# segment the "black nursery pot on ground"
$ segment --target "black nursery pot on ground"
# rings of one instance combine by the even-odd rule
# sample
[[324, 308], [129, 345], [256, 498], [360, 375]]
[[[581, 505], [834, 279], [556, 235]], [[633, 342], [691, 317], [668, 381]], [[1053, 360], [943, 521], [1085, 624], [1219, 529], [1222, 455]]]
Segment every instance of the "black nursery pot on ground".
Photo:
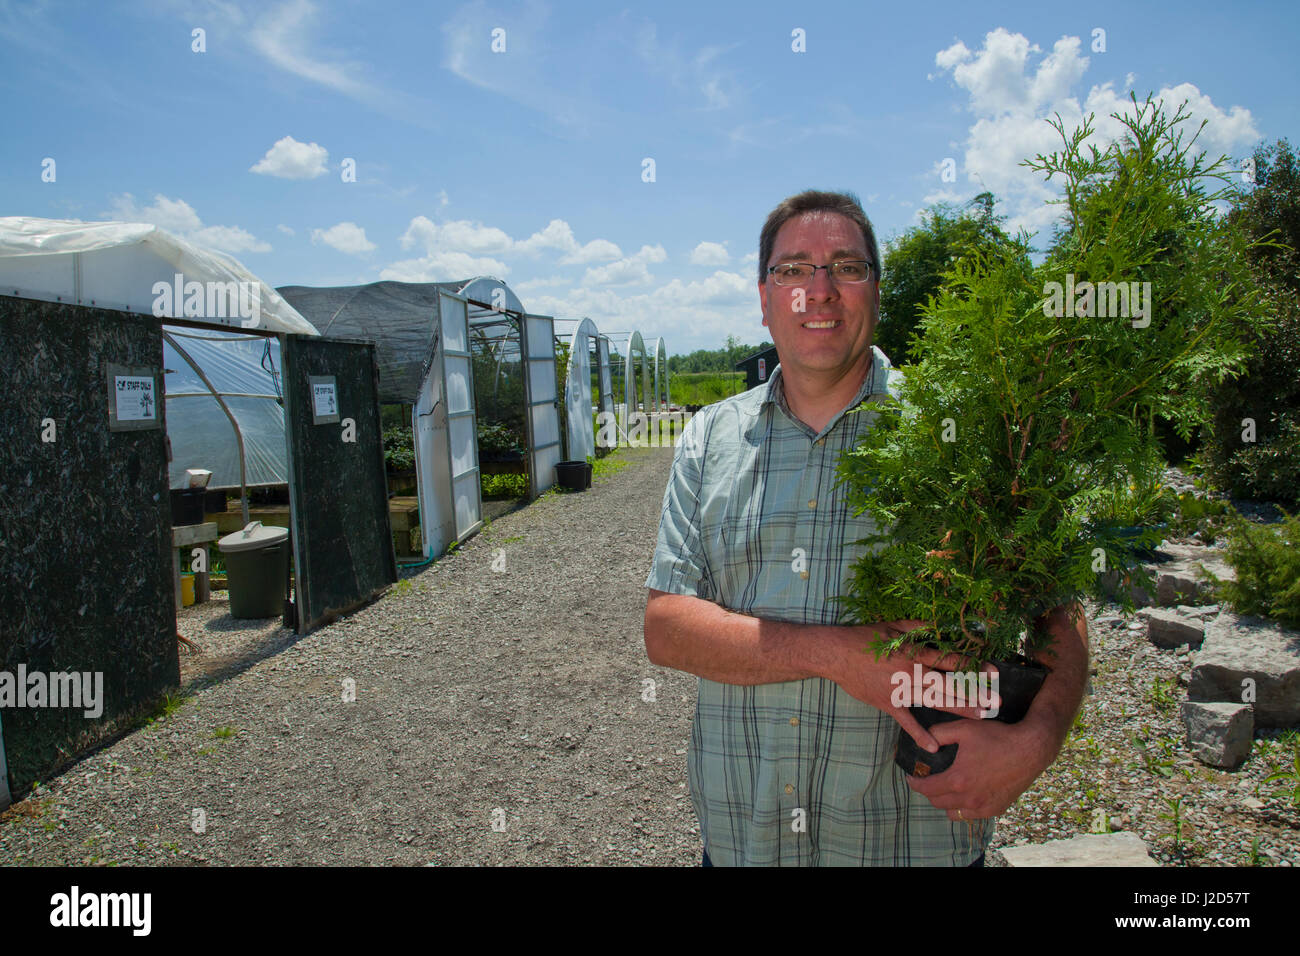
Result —
[[[1001, 699], [1001, 708], [993, 719], [1010, 724], [1016, 723], [1027, 714], [1033, 700], [1048, 674], [1048, 668], [1016, 653], [1010, 660], [992, 662], [998, 673], [997, 691]], [[957, 756], [958, 744], [947, 744], [932, 754], [922, 748], [904, 731], [900, 735], [894, 763], [907, 774], [922, 777], [943, 772], [951, 766]], [[914, 706], [909, 709], [920, 725], [928, 730], [935, 725], [955, 720], [970, 719], [923, 706]]]
[[561, 461], [555, 465], [558, 483], [569, 491], [582, 491], [591, 487], [591, 482], [593, 467], [584, 460], [575, 460], [573, 461]]

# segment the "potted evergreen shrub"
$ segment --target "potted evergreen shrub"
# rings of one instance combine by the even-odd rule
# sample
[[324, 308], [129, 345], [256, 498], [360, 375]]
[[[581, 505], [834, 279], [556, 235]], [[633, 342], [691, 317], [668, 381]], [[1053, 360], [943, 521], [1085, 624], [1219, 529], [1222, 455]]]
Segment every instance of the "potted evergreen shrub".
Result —
[[[1218, 217], [1212, 206], [1230, 190], [1226, 159], [1209, 163], [1182, 138], [1183, 108], [1172, 116], [1149, 98], [1127, 115], [1114, 114], [1127, 134], [1106, 149], [1088, 147], [1092, 118], [1070, 135], [1056, 119], [1064, 147], [1025, 164], [1062, 182], [1066, 218], [1044, 263], [1033, 266], [1025, 237], [953, 262], [938, 295], [929, 301], [896, 399], [867, 403], [855, 411], [875, 418], [875, 425], [839, 465], [854, 512], [869, 517], [866, 553], [854, 563], [843, 600], [848, 617], [858, 623], [917, 618], [926, 626], [873, 645], [880, 657], [923, 643], [999, 669], [1000, 719], [1013, 722], [1023, 716], [1050, 666], [1050, 639], [1037, 621], [1062, 604], [1081, 614], [1080, 596], [1100, 593], [1100, 575], [1133, 563], [1131, 548], [1100, 531], [1095, 518], [1109, 488], [1138, 474], [1160, 452], [1151, 417], [1165, 416], [1185, 434], [1204, 417], [1195, 389], [1242, 365], [1246, 330], [1256, 323], [1255, 290], [1245, 267], [1245, 240]], [[927, 755], [903, 733], [897, 762], [908, 773], [940, 772], [955, 758], [956, 744]], [[923, 727], [955, 716], [923, 708], [914, 712]], [[1121, 591], [1121, 603], [1132, 612], [1132, 597]]]

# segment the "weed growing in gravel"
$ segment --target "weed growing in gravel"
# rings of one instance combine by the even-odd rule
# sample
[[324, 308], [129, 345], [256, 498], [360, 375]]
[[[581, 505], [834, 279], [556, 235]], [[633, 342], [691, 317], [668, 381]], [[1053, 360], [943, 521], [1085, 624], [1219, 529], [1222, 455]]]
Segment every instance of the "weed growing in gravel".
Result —
[[1183, 797], [1179, 796], [1175, 798], [1165, 798], [1164, 803], [1171, 809], [1169, 814], [1158, 814], [1158, 818], [1167, 820], [1171, 822], [1175, 848], [1180, 854], [1183, 850], [1183, 830], [1185, 823], [1183, 816]]
[[1247, 859], [1247, 865], [1253, 867], [1265, 866], [1268, 865], [1267, 859], [1259, 852], [1260, 846], [1258, 837], [1253, 837], [1251, 847]]
[[[1153, 753], [1147, 749], [1147, 736], [1135, 733], [1131, 738], [1141, 758], [1143, 769], [1155, 776], [1169, 777], [1173, 776], [1173, 761], [1170, 757], [1168, 742], [1164, 740], [1162, 750], [1166, 752], [1164, 759], [1159, 755]], [[1144, 731], [1149, 730], [1144, 725]]]
[[1165, 712], [1171, 711], [1179, 704], [1178, 686], [1175, 680], [1166, 678], [1156, 677], [1147, 695], [1147, 699], [1158, 710]]
[[400, 580], [394, 587], [393, 589], [395, 593], [404, 595], [410, 592], [413, 586], [411, 581], [409, 578]]
[[189, 694], [182, 693], [166, 693], [158, 702], [154, 709], [144, 720], [144, 727], [149, 728], [154, 727], [158, 722], [170, 717], [178, 711], [186, 702], [189, 698]]
[[225, 725], [215, 728], [213, 734], [214, 738], [221, 739], [227, 739], [234, 736], [238, 731], [237, 727]]
[[1293, 784], [1290, 795], [1291, 802], [1295, 807], [1300, 807], [1300, 744], [1296, 744], [1294, 750], [1293, 768], [1285, 770], [1279, 769], [1264, 778], [1260, 785], [1277, 781], [1289, 781]]

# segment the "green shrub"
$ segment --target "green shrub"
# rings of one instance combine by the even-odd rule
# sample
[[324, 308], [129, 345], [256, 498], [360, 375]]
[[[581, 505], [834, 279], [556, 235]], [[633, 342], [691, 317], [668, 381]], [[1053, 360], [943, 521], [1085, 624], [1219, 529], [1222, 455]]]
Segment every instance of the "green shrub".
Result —
[[524, 453], [524, 442], [514, 430], [504, 423], [487, 423], [479, 421], [477, 429], [479, 452], [492, 454], [509, 453]]
[[1125, 477], [1100, 486], [1089, 506], [1093, 524], [1114, 527], [1140, 527], [1167, 523], [1175, 512], [1178, 502], [1172, 490], [1162, 483], [1163, 461], [1156, 456], [1148, 461], [1137, 462]]
[[383, 441], [385, 460], [389, 471], [398, 472], [412, 470], [415, 465], [413, 434], [409, 426], [395, 424], [386, 426], [383, 431]]
[[1290, 627], [1300, 628], [1300, 517], [1284, 514], [1284, 521], [1275, 525], [1260, 525], [1234, 514], [1227, 523], [1226, 561], [1236, 572], [1236, 581], [1216, 581], [1216, 595], [1240, 613], [1273, 618]]
[[516, 498], [528, 496], [529, 488], [529, 476], [525, 474], [492, 474], [481, 476], [482, 497], [486, 499]]
[[670, 376], [671, 400], [675, 405], [708, 405], [745, 390], [746, 382], [744, 372], [702, 372], [698, 373], [677, 373]]
[[1234, 197], [1227, 221], [1253, 243], [1246, 254], [1263, 293], [1261, 309], [1270, 324], [1251, 335], [1251, 354], [1241, 376], [1210, 389], [1206, 397], [1212, 420], [1204, 432], [1198, 467], [1216, 487], [1237, 497], [1300, 504], [1300, 161], [1284, 139], [1269, 147], [1261, 146], [1254, 152], [1255, 186], [1243, 186]]
[[1230, 515], [1236, 513], [1227, 502], [1217, 499], [1199, 497], [1191, 493], [1183, 493], [1178, 496], [1175, 514], [1169, 522], [1171, 536], [1185, 537], [1200, 534], [1212, 540], [1216, 537]]
[[[874, 646], [883, 655], [919, 640], [987, 662], [1014, 652], [1045, 611], [1101, 591], [1103, 571], [1125, 567], [1131, 557], [1091, 527], [1104, 488], [1152, 472], [1161, 452], [1153, 437], [1153, 418], [1161, 414], [1185, 427], [1205, 417], [1199, 381], [1240, 366], [1246, 349], [1240, 339], [1258, 304], [1239, 235], [1223, 227], [1203, 182], [1229, 176], [1226, 158], [1214, 162], [1189, 150], [1178, 126], [1188, 118], [1182, 107], [1172, 117], [1150, 99], [1127, 115], [1114, 114], [1127, 134], [1101, 149], [1090, 148], [1091, 119], [1071, 135], [1056, 121], [1065, 148], [1028, 164], [1037, 171], [1063, 178], [1068, 217], [1043, 266], [1033, 267], [1024, 241], [957, 259], [924, 311], [924, 335], [915, 340], [916, 362], [903, 370], [900, 402], [873, 402], [858, 411], [876, 417], [875, 425], [839, 463], [848, 502], [875, 526], [862, 540], [868, 551], [855, 562], [844, 600], [848, 616], [861, 624], [915, 618], [926, 626]], [[1062, 290], [1077, 283], [1139, 282], [1146, 283], [1144, 315], [1061, 306]], [[1168, 496], [1160, 493], [1151, 506], [1168, 509]], [[1121, 589], [1120, 602], [1131, 609], [1131, 596]]]
[[[1258, 434], [1253, 442], [1240, 441], [1241, 428], [1243, 405], [1234, 405], [1219, 410], [1216, 419], [1217, 430], [1208, 436], [1197, 464], [1215, 486], [1238, 498], [1300, 504], [1300, 412], [1288, 410], [1270, 414], [1267, 419], [1257, 422]], [[1250, 380], [1261, 389], [1268, 388], [1257, 375]], [[1289, 373], [1300, 378], [1300, 366]]]

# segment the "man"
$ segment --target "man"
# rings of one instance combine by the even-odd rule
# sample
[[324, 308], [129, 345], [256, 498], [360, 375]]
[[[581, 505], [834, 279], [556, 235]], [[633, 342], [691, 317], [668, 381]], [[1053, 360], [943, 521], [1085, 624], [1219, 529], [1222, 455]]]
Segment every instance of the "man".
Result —
[[[705, 408], [690, 421], [675, 454], [663, 508], [645, 615], [645, 641], [650, 662], [701, 677], [687, 768], [708, 865], [970, 865], [982, 863], [995, 815], [1006, 809], [1054, 759], [1078, 709], [1088, 668], [1084, 624], [1059, 607], [1042, 622], [1056, 639], [1050, 674], [1027, 717], [1016, 725], [974, 719], [942, 723], [927, 734], [908, 711], [891, 705], [891, 674], [913, 668], [957, 670], [963, 661], [928, 650], [879, 660], [864, 651], [879, 633], [911, 630], [919, 620], [856, 627], [844, 624], [835, 602], [870, 524], [850, 514], [834, 466], [874, 417], [851, 409], [886, 396], [890, 363], [871, 343], [879, 306], [879, 250], [869, 221], [852, 195], [808, 191], [785, 200], [768, 217], [760, 238], [759, 291], [763, 315], [780, 361], [767, 384]], [[931, 753], [949, 742], [960, 746], [951, 769], [924, 779], [906, 776], [892, 762], [900, 725]], [[974, 707], [944, 709], [974, 718]]]

